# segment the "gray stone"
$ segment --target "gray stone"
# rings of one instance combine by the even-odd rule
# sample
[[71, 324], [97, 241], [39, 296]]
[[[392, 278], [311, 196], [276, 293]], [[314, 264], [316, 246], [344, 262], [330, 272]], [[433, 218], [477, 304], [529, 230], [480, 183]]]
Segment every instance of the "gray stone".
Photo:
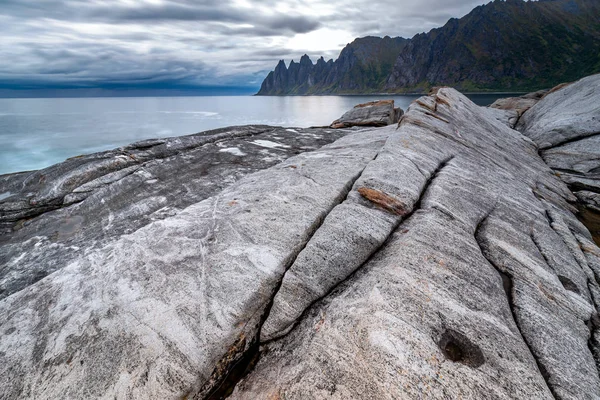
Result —
[[403, 113], [402, 109], [398, 108], [394, 108], [394, 100], [381, 100], [357, 105], [351, 110], [345, 113], [342, 117], [331, 124], [331, 127], [335, 129], [357, 126], [371, 126], [378, 127], [390, 125], [398, 122]]
[[0, 220], [5, 230], [0, 236], [0, 299], [33, 283], [67, 264], [73, 259], [95, 248], [100, 248], [121, 235], [131, 233], [155, 220], [163, 219], [190, 205], [210, 197], [247, 174], [272, 166], [298, 153], [316, 149], [347, 134], [348, 130], [281, 128], [262, 126], [247, 126], [222, 129], [189, 136], [145, 141], [110, 151], [77, 157], [39, 171], [0, 176], [0, 192], [7, 192], [11, 194], [0, 201]]
[[600, 105], [597, 100], [600, 89], [600, 75], [592, 75], [572, 84], [561, 87], [548, 94], [539, 102], [525, 113], [518, 123], [517, 128], [537, 143], [541, 150], [552, 148], [577, 140], [594, 135], [600, 132]]
[[[413, 103], [375, 161], [370, 163], [345, 201], [333, 209], [286, 274], [263, 329], [267, 340], [255, 369], [236, 386], [232, 399], [278, 398], [293, 399], [316, 398], [508, 398], [600, 399], [600, 377], [589, 345], [590, 331], [586, 323], [597, 313], [591, 292], [599, 288], [579, 244], [582, 240], [597, 253], [589, 233], [565, 206], [573, 196], [537, 154], [533, 144], [452, 89], [442, 89]], [[372, 182], [371, 189], [381, 192], [386, 204], [406, 203], [408, 214], [398, 216], [393, 212], [399, 208], [370, 206], [354, 193], [369, 170], [369, 176], [386, 177]]]
[[[415, 101], [397, 126], [341, 132], [333, 144], [327, 130], [293, 130], [263, 127], [233, 128], [196, 137], [148, 141], [126, 148], [134, 157], [116, 151], [83, 157], [46, 170], [0, 177], [1, 193], [12, 193], [0, 202], [7, 234], [2, 237], [4, 297], [0, 301], [0, 398], [212, 399], [229, 395], [235, 399], [405, 398], [600, 399], [599, 356], [600, 251], [586, 227], [573, 215], [575, 196], [539, 155], [536, 144], [508, 126], [505, 111], [479, 107], [454, 90], [445, 87]], [[81, 250], [52, 250], [80, 246]]]
[[[189, 396], [204, 397], [227, 372], [229, 367], [252, 345], [258, 333], [261, 318], [284, 271], [329, 211], [344, 198], [363, 169], [377, 154], [391, 129], [366, 134], [357, 132], [319, 150], [293, 157], [274, 167], [245, 177], [214, 196], [189, 206], [171, 216], [155, 221], [100, 248], [82, 254], [50, 275], [0, 301], [0, 318], [3, 335], [0, 344], [0, 397], [4, 399], [29, 398], [43, 399], [100, 397], [104, 398], [159, 399]], [[25, 270], [26, 265], [16, 261], [12, 265]]]
[[528, 97], [513, 97], [511, 98], [502, 98], [495, 101], [495, 102], [489, 106], [493, 108], [505, 110], [514, 110], [521, 114], [525, 112], [539, 101], [539, 99]]
[[572, 191], [588, 193], [583, 195], [578, 195], [581, 218], [592, 232], [597, 242], [600, 242], [600, 215], [595, 198], [590, 193], [600, 194], [600, 75], [593, 75], [571, 84], [561, 85], [553, 89], [534, 106], [523, 115], [516, 127], [524, 134], [536, 142], [543, 158], [567, 184]]
[[[497, 100], [488, 107], [496, 111], [499, 120], [508, 122], [509, 127], [514, 128], [522, 115], [544, 97], [550, 90], [541, 90], [517, 97], [503, 98]], [[498, 112], [503, 110], [503, 113]]]

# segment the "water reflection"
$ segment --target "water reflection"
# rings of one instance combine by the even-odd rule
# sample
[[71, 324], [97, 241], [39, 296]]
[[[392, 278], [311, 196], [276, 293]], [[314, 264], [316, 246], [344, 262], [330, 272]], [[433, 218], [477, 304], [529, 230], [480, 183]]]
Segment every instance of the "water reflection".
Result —
[[[295, 127], [326, 126], [356, 104], [379, 99], [394, 99], [397, 105], [405, 109], [417, 96], [371, 96], [265, 97], [235, 96], [209, 97], [154, 97], [132, 98], [70, 98], [48, 99], [0, 99], [0, 174], [25, 170], [40, 169], [76, 155], [111, 149], [142, 139], [181, 135], [232, 125], [261, 124]], [[473, 99], [479, 104], [487, 105], [503, 95], [474, 95]]]

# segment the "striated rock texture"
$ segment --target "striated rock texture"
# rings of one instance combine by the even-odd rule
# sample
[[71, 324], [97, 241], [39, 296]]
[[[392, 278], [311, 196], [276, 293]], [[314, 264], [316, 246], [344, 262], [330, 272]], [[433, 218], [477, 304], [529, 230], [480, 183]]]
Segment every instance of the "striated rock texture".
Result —
[[346, 128], [356, 126], [371, 126], [378, 127], [385, 126], [397, 123], [403, 114], [403, 110], [399, 108], [394, 108], [394, 100], [381, 100], [357, 105], [351, 110], [345, 113], [342, 117], [331, 124], [331, 128], [337, 129], [342, 128]]
[[[14, 292], [0, 302], [1, 339], [0, 344], [0, 399], [30, 398], [42, 399], [91, 397], [155, 399], [178, 398], [195, 391], [204, 392], [213, 386], [211, 375], [223, 358], [232, 360], [251, 345], [264, 309], [286, 266], [324, 216], [342, 198], [366, 164], [375, 157], [389, 131], [368, 135], [356, 134], [319, 150], [294, 157], [272, 168], [247, 176], [215, 195], [151, 222], [129, 234], [113, 236], [101, 247], [83, 252], [55, 265], [55, 272]], [[25, 253], [13, 255], [6, 266], [10, 276], [27, 274], [39, 264]], [[36, 243], [50, 239], [32, 235], [27, 240]]]
[[315, 398], [412, 398], [597, 399], [600, 395], [600, 380], [594, 354], [598, 357], [599, 253], [588, 232], [568, 209], [572, 195], [539, 157], [533, 144], [451, 89], [442, 89], [413, 103], [374, 161], [369, 163], [344, 201], [332, 210], [287, 271], [260, 334], [264, 345], [256, 368], [234, 389], [233, 399], [279, 398], [292, 399]]
[[115, 238], [135, 231], [153, 221], [164, 219], [175, 214], [184, 208], [215, 194], [243, 176], [274, 165], [298, 153], [316, 149], [347, 134], [348, 130], [310, 129], [288, 129], [263, 126], [246, 126], [215, 130], [188, 136], [143, 141], [110, 151], [77, 157], [39, 171], [0, 176], [0, 193], [6, 193], [0, 204], [0, 299], [31, 285], [93, 248], [100, 248]]
[[567, 184], [577, 197], [581, 205], [582, 219], [595, 236], [598, 243], [600, 240], [600, 75], [594, 75], [573, 83], [555, 88], [521, 117], [517, 126], [520, 131], [537, 143], [541, 156]]
[[[599, 355], [600, 251], [573, 212], [574, 196], [538, 155], [535, 143], [507, 125], [508, 112], [478, 107], [454, 89], [442, 88], [414, 102], [397, 126], [339, 132], [340, 139], [314, 150], [328, 131], [298, 130], [291, 143], [280, 138], [288, 131], [271, 128], [235, 128], [226, 135], [220, 153], [254, 155], [260, 146], [274, 158], [275, 147], [315, 147], [262, 170], [236, 176], [227, 187], [217, 188], [219, 176], [190, 171], [206, 157], [192, 157], [188, 150], [162, 158], [162, 164], [178, 166], [167, 176], [188, 173], [178, 186], [198, 178], [190, 192], [197, 191], [202, 180], [211, 186], [202, 197], [125, 231], [102, 235], [101, 243], [58, 260], [51, 273], [39, 280], [23, 280], [0, 300], [0, 398], [218, 399], [228, 395], [237, 399], [459, 398], [600, 399]], [[94, 235], [83, 228], [111, 197], [101, 189], [112, 186], [115, 193], [145, 193], [147, 186], [120, 186], [108, 175], [98, 190], [95, 174], [91, 193], [81, 204], [99, 196], [84, 225], [70, 224], [71, 234]], [[56, 206], [45, 193], [75, 193], [65, 165], [30, 189], [40, 204]], [[2, 178], [16, 195], [4, 200], [12, 214], [31, 213], [27, 190], [19, 191], [28, 173]], [[9, 255], [3, 270], [11, 280], [37, 268], [38, 261], [26, 250]], [[42, 224], [19, 239], [24, 246], [48, 246]], [[47, 215], [74, 208], [75, 204], [35, 215], [19, 232]], [[201, 137], [168, 139], [164, 150], [188, 140], [199, 142]], [[232, 131], [265, 136], [231, 137]], [[194, 151], [221, 143], [208, 140]], [[73, 176], [86, 176], [77, 165]]]
[[[382, 93], [426, 93], [433, 86], [446, 85], [469, 91], [490, 90], [529, 91], [551, 87], [565, 81], [572, 81], [600, 71], [600, 3], [596, 0], [546, 0], [540, 1], [496, 0], [476, 8], [460, 19], [452, 18], [442, 27], [415, 36], [411, 39], [369, 38], [358, 39], [344, 48], [335, 62], [320, 60], [314, 67], [306, 55], [299, 64], [292, 62], [288, 70], [281, 60], [275, 71], [267, 75], [258, 95]], [[354, 57], [362, 47], [371, 47], [373, 52], [362, 51], [363, 57]], [[310, 72], [303, 74], [295, 72], [303, 69]]]

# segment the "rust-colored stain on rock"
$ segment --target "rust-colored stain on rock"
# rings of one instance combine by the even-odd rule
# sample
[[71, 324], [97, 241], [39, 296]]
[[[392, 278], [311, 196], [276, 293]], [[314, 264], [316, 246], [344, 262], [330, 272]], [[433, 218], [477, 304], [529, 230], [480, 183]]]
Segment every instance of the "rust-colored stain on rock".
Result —
[[407, 205], [391, 196], [378, 190], [362, 187], [357, 190], [361, 196], [375, 204], [381, 208], [391, 213], [402, 216], [407, 215], [410, 211]]

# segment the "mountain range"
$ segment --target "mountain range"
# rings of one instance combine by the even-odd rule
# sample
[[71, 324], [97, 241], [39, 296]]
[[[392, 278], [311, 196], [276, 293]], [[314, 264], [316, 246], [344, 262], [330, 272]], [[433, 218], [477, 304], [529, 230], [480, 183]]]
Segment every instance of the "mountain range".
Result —
[[562, 82], [576, 80], [584, 76], [600, 72], [600, 0], [496, 0], [473, 10], [461, 19], [451, 18], [443, 27], [419, 34], [410, 39], [370, 36], [356, 39], [342, 50], [337, 60], [325, 61], [322, 56], [314, 64], [307, 55], [302, 56], [298, 64], [292, 60], [288, 67], [282, 59], [263, 81], [258, 95], [356, 94], [365, 93], [422, 93], [435, 86], [451, 86], [464, 91], [531, 91], [554, 86]]

